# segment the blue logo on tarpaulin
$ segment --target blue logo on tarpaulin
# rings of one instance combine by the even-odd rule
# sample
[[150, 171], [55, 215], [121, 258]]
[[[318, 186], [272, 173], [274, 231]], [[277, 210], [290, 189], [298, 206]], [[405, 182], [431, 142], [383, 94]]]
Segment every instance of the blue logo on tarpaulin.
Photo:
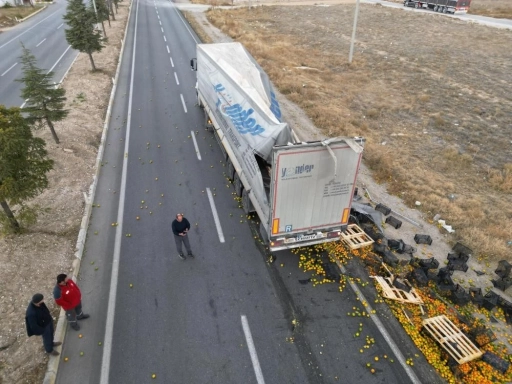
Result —
[[286, 225], [285, 228], [285, 232], [291, 232], [292, 230], [292, 225]]
[[270, 109], [273, 113], [276, 118], [281, 122], [281, 112], [279, 104], [273, 91], [270, 92], [271, 98], [271, 104]]
[[[217, 107], [229, 117], [235, 127], [240, 134], [246, 134], [248, 133], [254, 136], [258, 135], [264, 132], [265, 130], [261, 125], [257, 124], [256, 119], [250, 116], [255, 112], [252, 108], [244, 110], [239, 103], [228, 105], [222, 102], [220, 96], [217, 101]], [[221, 83], [213, 87], [217, 93], [224, 92], [225, 88]], [[280, 116], [280, 110], [277, 103], [277, 111]], [[224, 100], [226, 95], [221, 95]], [[273, 109], [273, 113], [276, 114], [276, 113]]]

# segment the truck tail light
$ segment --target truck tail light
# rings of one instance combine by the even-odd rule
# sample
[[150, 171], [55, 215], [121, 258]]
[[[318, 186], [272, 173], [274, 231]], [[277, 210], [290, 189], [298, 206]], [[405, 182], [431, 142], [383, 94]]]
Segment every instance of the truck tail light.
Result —
[[278, 219], [273, 219], [272, 226], [272, 234], [277, 234], [279, 231], [279, 219], [277, 218]]
[[339, 237], [341, 235], [341, 231], [337, 230], [333, 231], [331, 231], [327, 233], [327, 238], [332, 238]]
[[350, 213], [350, 209], [349, 208], [345, 208], [342, 215], [341, 222], [342, 224], [346, 224], [348, 221]]
[[285, 242], [285, 238], [279, 238], [277, 239], [276, 239], [270, 242], [270, 246], [273, 247], [279, 246], [283, 244]]

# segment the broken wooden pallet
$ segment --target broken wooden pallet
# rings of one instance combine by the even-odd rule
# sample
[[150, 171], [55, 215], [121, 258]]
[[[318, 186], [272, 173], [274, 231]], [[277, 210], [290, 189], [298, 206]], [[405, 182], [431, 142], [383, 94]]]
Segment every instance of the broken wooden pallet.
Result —
[[409, 292], [398, 288], [393, 285], [393, 276], [389, 277], [373, 276], [369, 276], [376, 280], [382, 288], [384, 297], [404, 303], [423, 304], [423, 301], [414, 288], [410, 284], [408, 281], [404, 279], [404, 284], [406, 284], [411, 288]]
[[423, 326], [436, 341], [453, 357], [458, 364], [462, 364], [481, 357], [483, 354], [459, 328], [444, 315], [426, 319], [422, 321]]
[[342, 242], [346, 244], [351, 250], [362, 248], [371, 245], [375, 241], [369, 237], [360, 227], [355, 224], [350, 224], [345, 231], [342, 232], [341, 235]]

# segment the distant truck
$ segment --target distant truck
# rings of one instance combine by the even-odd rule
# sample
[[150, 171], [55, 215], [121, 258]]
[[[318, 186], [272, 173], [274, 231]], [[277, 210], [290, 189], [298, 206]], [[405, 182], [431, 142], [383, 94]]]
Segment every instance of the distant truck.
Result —
[[411, 6], [417, 8], [431, 9], [435, 12], [447, 13], [458, 14], [463, 13], [467, 13], [470, 7], [471, 0], [404, 0], [404, 6]]
[[281, 119], [281, 111], [267, 75], [240, 43], [197, 44], [197, 57], [191, 60], [192, 69], [197, 71], [197, 89], [198, 104], [204, 111], [206, 128], [213, 131], [225, 157], [227, 176], [233, 183], [236, 195], [240, 197], [243, 208], [246, 213], [256, 212], [259, 217], [261, 234], [271, 251], [275, 251], [339, 240], [340, 234], [348, 224], [357, 175], [363, 151], [364, 138], [333, 138], [321, 141], [300, 142], [288, 124]]

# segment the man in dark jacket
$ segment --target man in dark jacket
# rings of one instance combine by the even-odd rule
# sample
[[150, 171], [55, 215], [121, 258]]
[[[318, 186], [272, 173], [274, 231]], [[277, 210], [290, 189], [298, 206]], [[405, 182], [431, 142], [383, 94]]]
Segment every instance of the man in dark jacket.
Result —
[[175, 220], [172, 223], [172, 229], [179, 257], [183, 260], [186, 260], [182, 250], [182, 243], [184, 243], [187, 251], [188, 256], [193, 258], [194, 256], [192, 253], [188, 237], [188, 232], [190, 229], [190, 224], [188, 220], [180, 213], [178, 213]]
[[25, 317], [27, 332], [28, 336], [41, 335], [43, 340], [43, 344], [46, 352], [54, 356], [58, 356], [59, 352], [55, 351], [54, 347], [61, 345], [62, 343], [53, 341], [54, 333], [53, 320], [49, 311], [44, 302], [44, 296], [38, 292], [33, 297], [26, 311], [26, 319]]
[[57, 284], [54, 288], [53, 293], [56, 304], [63, 308], [65, 310], [67, 319], [72, 328], [77, 331], [80, 329], [77, 321], [91, 317], [89, 315], [83, 313], [81, 299], [81, 291], [71, 278], [64, 274], [59, 274], [57, 277]]

